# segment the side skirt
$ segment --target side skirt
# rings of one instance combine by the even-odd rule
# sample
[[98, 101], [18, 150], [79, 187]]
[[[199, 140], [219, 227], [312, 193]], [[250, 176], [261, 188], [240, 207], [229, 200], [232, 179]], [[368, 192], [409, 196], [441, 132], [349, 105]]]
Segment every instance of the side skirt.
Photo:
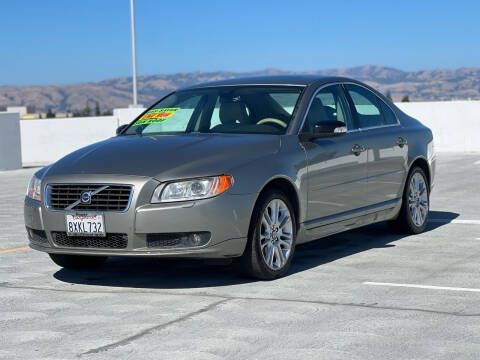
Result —
[[297, 244], [305, 243], [311, 241], [324, 237], [375, 223], [393, 219], [399, 214], [402, 202], [400, 197], [386, 202], [366, 207], [324, 218], [312, 220], [301, 224], [297, 237]]

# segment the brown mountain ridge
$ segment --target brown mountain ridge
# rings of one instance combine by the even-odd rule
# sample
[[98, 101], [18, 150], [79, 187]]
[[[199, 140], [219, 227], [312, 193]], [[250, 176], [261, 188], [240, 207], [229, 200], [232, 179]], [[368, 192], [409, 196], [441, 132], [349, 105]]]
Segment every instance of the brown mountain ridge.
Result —
[[[384, 93], [390, 92], [395, 102], [399, 101], [403, 96], [408, 95], [411, 101], [425, 101], [463, 99], [480, 100], [480, 67], [470, 68], [461, 68], [453, 70], [443, 69], [408, 72], [392, 68], [374, 65], [366, 65], [357, 67], [298, 72], [275, 69], [268, 69], [251, 72], [230, 72], [226, 71], [206, 72], [187, 72], [171, 74], [143, 75], [138, 77], [138, 88], [139, 102], [145, 105], [149, 105], [165, 94], [177, 88], [197, 83], [222, 79], [270, 74], [295, 74], [293, 73], [336, 75], [354, 78], [367, 83]], [[98, 101], [103, 111], [115, 108], [126, 107], [131, 103], [131, 77], [121, 77], [101, 81], [66, 85], [24, 86], [0, 86], [0, 106], [13, 106], [32, 105], [36, 107], [36, 111], [46, 111], [49, 107], [54, 111], [73, 111], [83, 109], [88, 101], [91, 108]]]

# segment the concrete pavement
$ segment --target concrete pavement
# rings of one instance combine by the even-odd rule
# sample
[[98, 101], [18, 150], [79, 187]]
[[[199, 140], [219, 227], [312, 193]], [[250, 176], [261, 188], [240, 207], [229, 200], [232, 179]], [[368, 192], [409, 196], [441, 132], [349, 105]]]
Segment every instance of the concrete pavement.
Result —
[[439, 154], [436, 183], [431, 202], [432, 218], [424, 234], [413, 236], [392, 235], [383, 223], [298, 246], [289, 276], [272, 282], [259, 282], [241, 278], [229, 266], [207, 265], [200, 261], [112, 258], [99, 270], [75, 272], [61, 269], [52, 263], [46, 254], [24, 249], [3, 253], [1, 251], [22, 248], [27, 244], [23, 221], [23, 198], [27, 182], [35, 168], [0, 173], [0, 354], [1, 359], [330, 359], [478, 359], [480, 355], [480, 291], [480, 251], [480, 154]]

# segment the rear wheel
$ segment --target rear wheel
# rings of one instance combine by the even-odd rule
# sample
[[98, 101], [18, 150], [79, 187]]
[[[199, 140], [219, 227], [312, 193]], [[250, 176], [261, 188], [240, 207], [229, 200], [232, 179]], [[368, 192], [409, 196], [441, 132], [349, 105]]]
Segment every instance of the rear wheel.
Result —
[[49, 254], [50, 258], [58, 265], [65, 268], [72, 269], [89, 269], [96, 268], [102, 265], [106, 261], [107, 257], [103, 256], [89, 256], [79, 255], [57, 254]]
[[427, 223], [429, 215], [429, 188], [426, 175], [420, 167], [414, 167], [409, 174], [404, 190], [401, 209], [398, 218], [390, 222], [391, 227], [395, 230], [403, 233], [416, 234], [423, 232]]
[[248, 242], [244, 253], [240, 259], [242, 269], [250, 276], [258, 279], [267, 280], [274, 279], [282, 276], [288, 271], [294, 252], [296, 236], [296, 221], [291, 203], [285, 194], [277, 190], [270, 190], [263, 195], [259, 200], [252, 216]]

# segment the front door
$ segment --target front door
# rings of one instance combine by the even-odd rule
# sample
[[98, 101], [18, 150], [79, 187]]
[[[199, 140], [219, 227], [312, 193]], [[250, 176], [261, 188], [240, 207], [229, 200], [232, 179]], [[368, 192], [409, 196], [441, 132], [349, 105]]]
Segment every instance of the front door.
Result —
[[366, 202], [367, 153], [364, 146], [365, 139], [361, 132], [354, 129], [350, 112], [341, 85], [331, 85], [320, 90], [313, 99], [305, 121], [303, 132], [312, 132], [314, 124], [336, 121], [343, 123], [349, 131], [344, 135], [336, 137], [316, 139], [303, 143], [308, 158], [308, 206], [306, 227], [309, 229], [338, 221], [350, 217], [354, 217], [357, 210], [365, 206]]

